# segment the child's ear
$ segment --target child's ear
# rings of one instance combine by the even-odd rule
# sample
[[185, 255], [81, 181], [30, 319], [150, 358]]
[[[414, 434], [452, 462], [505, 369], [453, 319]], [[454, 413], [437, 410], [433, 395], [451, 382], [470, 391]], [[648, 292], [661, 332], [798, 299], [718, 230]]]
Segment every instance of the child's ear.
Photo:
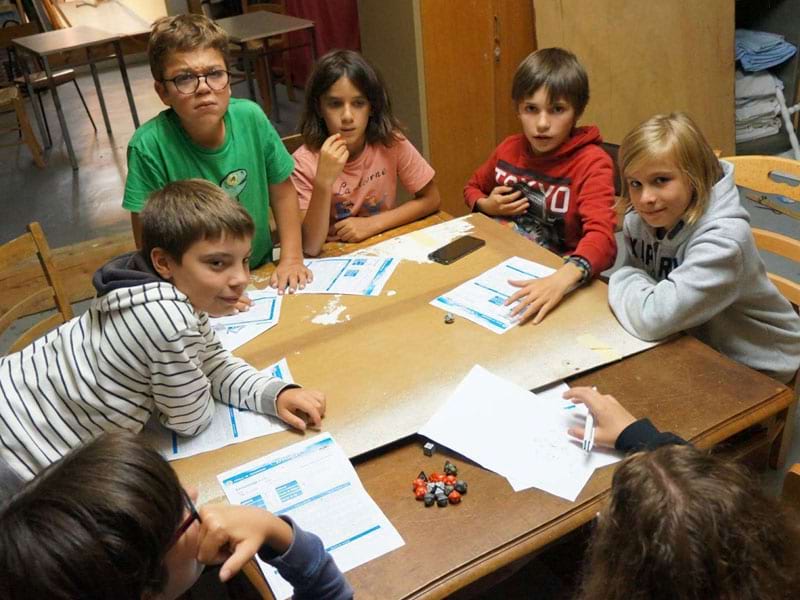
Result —
[[172, 280], [172, 269], [173, 259], [165, 250], [159, 247], [156, 247], [151, 250], [150, 257], [154, 269], [159, 276], [166, 280]]
[[157, 94], [161, 100], [163, 104], [167, 106], [171, 106], [171, 101], [168, 92], [164, 83], [158, 81], [154, 81], [154, 89]]

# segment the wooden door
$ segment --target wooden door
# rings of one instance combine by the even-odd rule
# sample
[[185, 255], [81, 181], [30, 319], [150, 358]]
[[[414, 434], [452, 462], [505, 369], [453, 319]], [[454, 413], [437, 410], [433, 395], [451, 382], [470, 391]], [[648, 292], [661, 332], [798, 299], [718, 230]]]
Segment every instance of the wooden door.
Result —
[[424, 72], [429, 158], [437, 173], [437, 183], [442, 195], [442, 209], [455, 216], [468, 212], [463, 200], [463, 188], [470, 175], [489, 155], [500, 140], [519, 129], [510, 93], [513, 74], [520, 61], [534, 49], [533, 9], [530, 0], [464, 0], [457, 2], [443, 2], [436, 0], [421, 0], [420, 5], [421, 38], [424, 55]]

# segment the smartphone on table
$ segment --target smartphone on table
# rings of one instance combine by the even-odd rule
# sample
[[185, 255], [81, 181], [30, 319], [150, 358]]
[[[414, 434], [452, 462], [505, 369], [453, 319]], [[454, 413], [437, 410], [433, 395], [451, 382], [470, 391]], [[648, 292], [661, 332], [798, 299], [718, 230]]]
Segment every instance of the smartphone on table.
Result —
[[476, 237], [467, 235], [459, 238], [439, 248], [428, 255], [429, 259], [441, 264], [447, 265], [452, 263], [470, 253], [485, 245], [485, 241]]

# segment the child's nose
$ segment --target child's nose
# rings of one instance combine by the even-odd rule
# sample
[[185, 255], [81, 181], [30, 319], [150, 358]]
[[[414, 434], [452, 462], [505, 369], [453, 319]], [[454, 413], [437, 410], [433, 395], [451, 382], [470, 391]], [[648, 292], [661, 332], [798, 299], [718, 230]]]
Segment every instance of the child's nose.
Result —
[[231, 276], [229, 284], [231, 288], [244, 287], [249, 281], [249, 266], [243, 264], [243, 266], [234, 270]]
[[549, 127], [549, 119], [547, 115], [543, 112], [541, 112], [538, 117], [536, 121], [536, 126], [539, 131], [546, 131]]

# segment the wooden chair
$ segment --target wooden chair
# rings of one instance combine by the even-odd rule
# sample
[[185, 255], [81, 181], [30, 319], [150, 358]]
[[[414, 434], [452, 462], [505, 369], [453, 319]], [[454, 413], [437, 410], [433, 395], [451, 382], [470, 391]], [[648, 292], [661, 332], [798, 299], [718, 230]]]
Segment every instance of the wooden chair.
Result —
[[25, 234], [0, 246], [0, 273], [18, 266], [20, 262], [38, 260], [46, 281], [46, 285], [18, 302], [0, 316], [0, 335], [18, 318], [29, 313], [28, 307], [46, 300], [56, 310], [55, 314], [43, 319], [34, 325], [18, 338], [10, 347], [8, 353], [16, 352], [59, 325], [73, 318], [73, 311], [63, 288], [52, 258], [51, 252], [43, 232], [38, 222], [29, 223]]
[[[800, 162], [785, 158], [769, 156], [736, 156], [722, 158], [735, 166], [734, 174], [736, 185], [766, 194], [778, 194], [800, 202]], [[800, 392], [800, 376], [796, 373], [794, 379], [789, 385], [795, 389], [795, 400], [783, 414], [778, 416], [775, 440], [770, 451], [769, 462], [773, 469], [783, 465], [792, 437]], [[779, 256], [800, 264], [800, 241], [784, 235], [754, 227], [752, 231], [757, 247], [762, 250]], [[800, 284], [773, 273], [767, 273], [770, 279], [798, 312], [800, 303]]]
[[15, 114], [17, 125], [10, 127], [0, 127], [0, 133], [12, 132], [18, 132], [20, 141], [9, 144], [0, 144], [1, 147], [23, 143], [28, 146], [33, 157], [34, 163], [40, 168], [44, 168], [45, 164], [41, 147], [36, 139], [27, 116], [24, 105], [18, 89], [14, 87], [0, 88], [0, 112], [4, 112], [9, 110], [13, 110]]
[[788, 505], [793, 506], [800, 510], [800, 463], [796, 463], [788, 470], [785, 476], [782, 492], [782, 498]]

